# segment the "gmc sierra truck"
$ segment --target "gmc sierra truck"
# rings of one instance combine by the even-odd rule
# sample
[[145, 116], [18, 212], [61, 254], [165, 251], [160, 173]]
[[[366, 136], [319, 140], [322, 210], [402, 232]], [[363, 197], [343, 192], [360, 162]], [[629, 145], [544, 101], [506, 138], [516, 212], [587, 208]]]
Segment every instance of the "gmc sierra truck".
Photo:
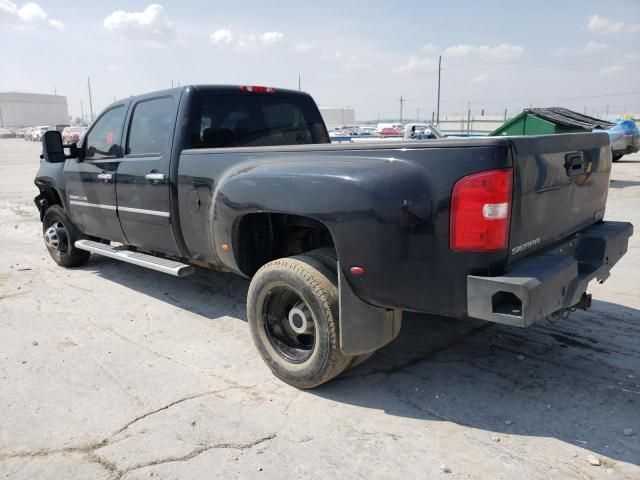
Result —
[[611, 150], [606, 132], [529, 137], [503, 137], [341, 145], [332, 145], [314, 100], [306, 93], [255, 86], [189, 86], [127, 98], [105, 108], [78, 145], [64, 145], [58, 131], [45, 132], [41, 165], [35, 181], [45, 244], [54, 261], [62, 267], [76, 267], [86, 263], [91, 252], [181, 277], [198, 267], [230, 271], [251, 279], [247, 301], [247, 315], [251, 334], [259, 353], [276, 376], [295, 387], [310, 388], [326, 382], [397, 337], [404, 311], [423, 312], [456, 318], [469, 317], [521, 327], [591, 305], [586, 285], [593, 279], [603, 281], [627, 250], [632, 224], [603, 221], [611, 167]]

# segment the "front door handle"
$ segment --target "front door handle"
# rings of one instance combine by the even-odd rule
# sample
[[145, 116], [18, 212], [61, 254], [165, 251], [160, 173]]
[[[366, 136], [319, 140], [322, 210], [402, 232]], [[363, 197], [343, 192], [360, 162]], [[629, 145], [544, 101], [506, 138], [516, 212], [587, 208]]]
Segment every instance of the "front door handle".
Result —
[[152, 181], [161, 181], [165, 179], [166, 175], [162, 173], [154, 172], [150, 172], [145, 175], [145, 179]]
[[108, 181], [112, 179], [112, 174], [110, 173], [101, 173], [97, 175], [97, 178], [101, 180]]

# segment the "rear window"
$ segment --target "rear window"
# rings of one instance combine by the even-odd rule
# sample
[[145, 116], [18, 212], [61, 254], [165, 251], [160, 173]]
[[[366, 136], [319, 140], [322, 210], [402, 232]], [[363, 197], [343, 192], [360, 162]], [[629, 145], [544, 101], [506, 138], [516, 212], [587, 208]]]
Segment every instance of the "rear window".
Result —
[[188, 148], [209, 148], [255, 146], [267, 146], [330, 143], [323, 121], [315, 104], [310, 97], [301, 95], [212, 92], [195, 92], [190, 115], [190, 136]]

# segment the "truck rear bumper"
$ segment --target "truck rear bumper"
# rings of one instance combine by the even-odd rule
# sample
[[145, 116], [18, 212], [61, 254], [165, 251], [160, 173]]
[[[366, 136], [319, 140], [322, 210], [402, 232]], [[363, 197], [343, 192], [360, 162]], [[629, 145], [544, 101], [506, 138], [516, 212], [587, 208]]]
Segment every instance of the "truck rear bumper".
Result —
[[580, 303], [589, 282], [594, 279], [602, 282], [608, 278], [610, 270], [627, 251], [629, 238], [633, 232], [632, 224], [625, 222], [603, 222], [592, 226], [576, 234], [558, 246], [551, 249], [524, 259], [512, 266], [504, 276], [493, 277], [467, 276], [467, 310], [470, 317], [521, 327], [525, 327], [559, 310], [572, 307]]

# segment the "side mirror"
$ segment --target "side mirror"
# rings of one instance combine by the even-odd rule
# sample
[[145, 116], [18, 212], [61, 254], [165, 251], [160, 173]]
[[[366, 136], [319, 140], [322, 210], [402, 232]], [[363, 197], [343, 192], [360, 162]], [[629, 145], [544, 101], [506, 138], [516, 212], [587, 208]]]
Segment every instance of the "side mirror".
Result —
[[43, 154], [44, 160], [51, 163], [60, 163], [65, 161], [65, 156], [61, 133], [56, 130], [45, 131], [42, 138]]
[[[74, 143], [70, 145], [63, 145], [61, 132], [55, 130], [45, 131], [42, 138], [43, 152], [41, 156], [45, 161], [52, 163], [61, 163], [70, 158], [79, 158], [79, 152], [76, 144]], [[65, 155], [64, 149], [69, 148], [71, 154]]]

